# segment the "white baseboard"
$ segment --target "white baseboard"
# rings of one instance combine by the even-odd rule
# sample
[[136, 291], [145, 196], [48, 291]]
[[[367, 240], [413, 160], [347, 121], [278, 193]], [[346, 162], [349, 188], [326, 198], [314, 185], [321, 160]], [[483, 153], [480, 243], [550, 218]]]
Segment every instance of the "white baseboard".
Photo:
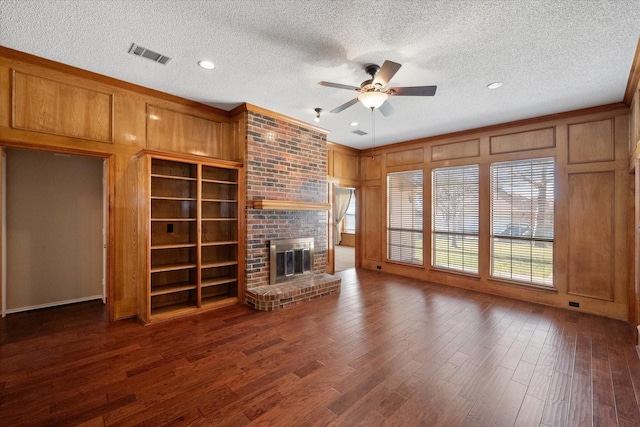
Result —
[[102, 300], [102, 295], [95, 295], [91, 296], [62, 301], [58, 301], [49, 303], [23, 307], [8, 309], [6, 310], [6, 314], [9, 314], [33, 310], [58, 306], [63, 305], [94, 300]]

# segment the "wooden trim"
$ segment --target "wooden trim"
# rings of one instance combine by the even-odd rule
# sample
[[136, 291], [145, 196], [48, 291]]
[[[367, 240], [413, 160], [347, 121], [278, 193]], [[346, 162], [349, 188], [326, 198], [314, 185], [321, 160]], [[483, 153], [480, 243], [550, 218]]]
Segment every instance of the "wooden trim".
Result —
[[638, 43], [635, 53], [634, 59], [631, 67], [624, 98], [623, 100], [626, 105], [630, 106], [634, 96], [637, 88], [640, 83], [640, 37]]
[[[618, 111], [619, 110], [628, 110], [628, 105], [621, 103], [615, 103], [606, 105], [588, 108], [543, 116], [504, 123], [445, 134], [437, 135], [385, 145], [377, 148], [387, 150], [406, 149], [406, 147], [416, 144], [423, 144], [447, 139], [475, 137], [479, 138], [481, 134], [495, 132], [504, 129], [509, 129], [514, 132], [521, 132], [510, 128], [539, 124], [551, 121], [558, 121], [593, 114]], [[370, 155], [371, 148], [360, 150], [360, 156]]]
[[266, 116], [273, 119], [280, 120], [318, 132], [326, 135], [330, 133], [330, 130], [309, 123], [302, 120], [297, 119], [260, 107], [247, 103], [243, 103], [243, 104], [235, 108], [229, 112], [230, 118], [245, 111]]
[[360, 154], [361, 150], [343, 145], [335, 142], [327, 141], [326, 143], [328, 151], [329, 150], [333, 150], [350, 154], [356, 155], [356, 156]]
[[147, 149], [143, 149], [136, 155], [139, 156], [149, 155], [158, 158], [175, 161], [178, 160], [182, 160], [190, 162], [198, 162], [207, 165], [222, 166], [239, 169], [243, 167], [243, 163], [227, 160], [195, 155], [160, 151]]
[[295, 201], [266, 200], [249, 201], [250, 208], [265, 210], [295, 210], [318, 211], [328, 211], [330, 208], [330, 203], [301, 202]]

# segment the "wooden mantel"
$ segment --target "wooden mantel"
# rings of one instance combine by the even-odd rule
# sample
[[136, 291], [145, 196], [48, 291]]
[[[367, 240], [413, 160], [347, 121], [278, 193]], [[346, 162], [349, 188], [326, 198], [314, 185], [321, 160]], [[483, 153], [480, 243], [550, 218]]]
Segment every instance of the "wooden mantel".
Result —
[[272, 210], [295, 210], [318, 211], [327, 211], [331, 208], [329, 203], [306, 202], [300, 201], [267, 200], [256, 200], [248, 202], [253, 209]]

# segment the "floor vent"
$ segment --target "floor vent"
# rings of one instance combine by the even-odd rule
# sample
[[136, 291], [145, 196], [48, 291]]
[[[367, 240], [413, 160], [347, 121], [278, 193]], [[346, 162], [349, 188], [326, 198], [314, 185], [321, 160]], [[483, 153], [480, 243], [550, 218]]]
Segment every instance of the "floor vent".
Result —
[[156, 52], [150, 50], [140, 46], [133, 43], [128, 52], [134, 55], [143, 57], [158, 63], [165, 65], [171, 60], [171, 58]]

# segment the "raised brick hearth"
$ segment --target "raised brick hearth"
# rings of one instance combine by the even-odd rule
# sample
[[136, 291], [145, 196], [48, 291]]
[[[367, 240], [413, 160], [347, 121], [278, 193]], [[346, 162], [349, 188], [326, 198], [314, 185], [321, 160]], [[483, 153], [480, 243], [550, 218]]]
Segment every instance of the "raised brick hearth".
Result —
[[[340, 291], [340, 278], [326, 274], [328, 212], [324, 210], [302, 210], [256, 209], [252, 202], [262, 200], [271, 200], [295, 202], [327, 203], [327, 189], [326, 172], [327, 166], [326, 137], [324, 133], [280, 119], [249, 111], [247, 118], [246, 184], [247, 192], [247, 204], [246, 219], [247, 229], [245, 302], [261, 310], [277, 310], [296, 303], [313, 299]], [[269, 245], [272, 239], [292, 239], [301, 237], [313, 237], [315, 244], [313, 263], [313, 275], [287, 282], [270, 285]]]
[[341, 281], [339, 277], [323, 273], [274, 285], [267, 285], [255, 287], [247, 290], [246, 295], [246, 303], [260, 310], [267, 311], [278, 310], [297, 303], [314, 300], [319, 297], [328, 295], [340, 291]]

